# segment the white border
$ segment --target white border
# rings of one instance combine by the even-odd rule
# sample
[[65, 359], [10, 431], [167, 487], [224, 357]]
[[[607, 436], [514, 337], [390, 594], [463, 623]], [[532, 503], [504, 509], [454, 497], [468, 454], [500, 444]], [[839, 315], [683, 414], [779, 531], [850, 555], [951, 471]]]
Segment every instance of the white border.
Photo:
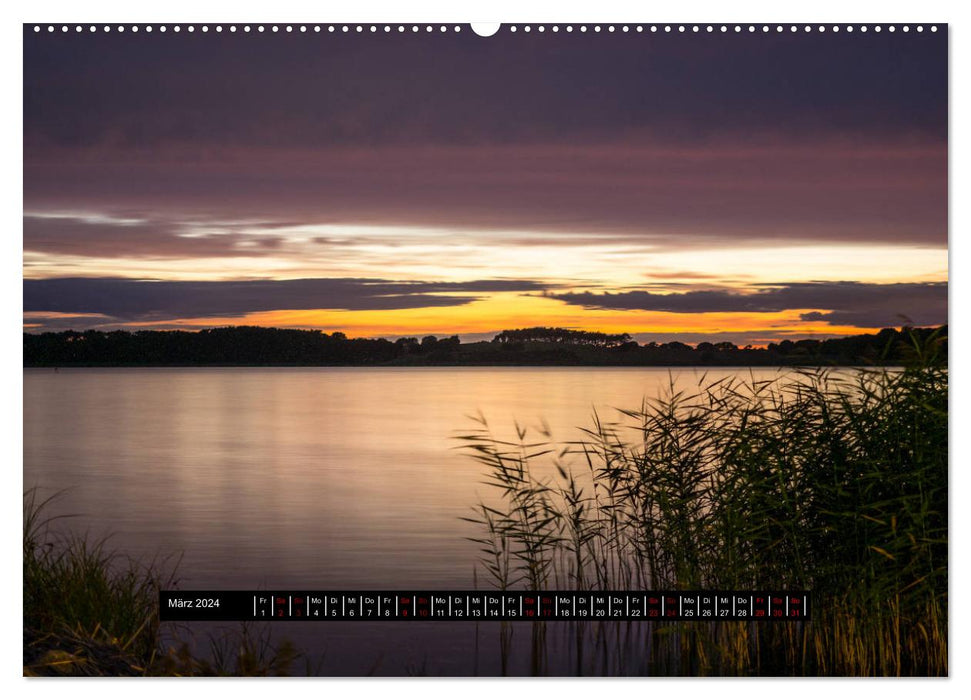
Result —
[[[5, 227], [3, 265], [4, 336], [0, 340], [4, 362], [3, 444], [10, 458], [3, 468], [11, 480], [4, 492], [2, 560], [12, 566], [22, 555], [17, 551], [22, 483], [22, 360], [21, 341], [22, 291], [22, 22], [215, 22], [289, 22], [422, 23], [514, 22], [681, 23], [791, 23], [796, 20], [815, 23], [949, 23], [951, 48], [951, 213], [950, 270], [953, 415], [966, 416], [967, 391], [963, 361], [955, 361], [965, 344], [966, 288], [960, 273], [964, 242], [961, 224], [967, 207], [963, 196], [968, 152], [967, 127], [969, 82], [967, 28], [957, 2], [887, 0], [866, 6], [831, 0], [801, 4], [736, 0], [732, 4], [707, 0], [665, 5], [604, 0], [573, 2], [498, 0], [489, 3], [432, 1], [347, 3], [274, 2], [203, 3], [180, 0], [152, 3], [60, 1], [4, 7], [2, 66], [6, 96], [3, 109], [3, 210]], [[680, 693], [694, 691], [739, 697], [772, 693], [799, 698], [834, 692], [873, 692], [888, 697], [912, 698], [917, 692], [956, 695], [970, 674], [961, 663], [966, 638], [967, 604], [951, 599], [951, 681], [870, 681], [878, 686], [849, 687], [865, 681], [823, 679], [779, 680], [705, 680], [701, 686], [673, 680], [488, 680], [370, 681], [309, 680], [277, 681], [230, 681], [233, 687], [219, 690], [249, 698], [269, 691], [306, 696], [370, 692], [400, 696], [492, 698], [498, 693], [551, 694], [560, 697], [587, 697], [592, 693]], [[960, 591], [966, 582], [966, 519], [962, 514], [962, 498], [967, 492], [967, 430], [952, 429], [966, 422], [966, 418], [952, 419], [950, 500], [952, 504], [951, 591]], [[17, 617], [9, 617], [3, 633], [3, 682], [9, 697], [50, 697], [59, 700], [82, 689], [79, 681], [29, 681], [22, 679], [21, 639]], [[91, 694], [167, 698], [174, 693], [193, 696], [216, 690], [213, 680], [187, 681], [164, 680], [152, 681], [97, 680], [84, 682]], [[21, 592], [9, 566], [4, 568], [2, 595], [4, 606], [16, 612], [21, 606]]]

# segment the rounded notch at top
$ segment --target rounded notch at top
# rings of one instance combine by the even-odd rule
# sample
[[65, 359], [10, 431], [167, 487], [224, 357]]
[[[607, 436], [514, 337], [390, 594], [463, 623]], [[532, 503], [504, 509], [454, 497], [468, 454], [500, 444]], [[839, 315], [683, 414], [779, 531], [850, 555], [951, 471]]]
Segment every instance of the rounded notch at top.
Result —
[[481, 22], [477, 23], [471, 23], [471, 30], [477, 35], [481, 37], [490, 37], [497, 33], [501, 27], [501, 23], [484, 23]]

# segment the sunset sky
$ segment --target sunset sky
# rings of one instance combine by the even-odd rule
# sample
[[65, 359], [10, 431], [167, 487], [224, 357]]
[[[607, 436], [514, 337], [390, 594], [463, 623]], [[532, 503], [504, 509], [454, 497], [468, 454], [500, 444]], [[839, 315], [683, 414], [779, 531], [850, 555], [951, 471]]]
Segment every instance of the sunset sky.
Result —
[[622, 32], [508, 31], [483, 39], [470, 31], [364, 32], [251, 32], [154, 31], [37, 33], [29, 25], [24, 43], [24, 329], [30, 331], [99, 328], [194, 328], [249, 324], [342, 331], [350, 336], [459, 335], [466, 340], [488, 338], [502, 329], [542, 325], [630, 333], [640, 340], [722, 340], [757, 344], [788, 337], [839, 336], [908, 323], [933, 326], [947, 321], [947, 32], [858, 32], [678, 33]]

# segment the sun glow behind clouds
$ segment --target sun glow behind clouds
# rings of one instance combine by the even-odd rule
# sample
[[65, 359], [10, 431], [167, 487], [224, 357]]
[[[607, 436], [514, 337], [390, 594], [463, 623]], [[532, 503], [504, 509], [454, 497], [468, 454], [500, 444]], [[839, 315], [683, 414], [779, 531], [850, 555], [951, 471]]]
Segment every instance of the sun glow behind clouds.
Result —
[[[732, 245], [712, 237], [667, 237], [650, 232], [606, 234], [525, 230], [472, 230], [441, 227], [298, 223], [102, 213], [95, 211], [52, 211], [27, 213], [25, 221], [60, 223], [30, 229], [34, 236], [25, 236], [24, 278], [69, 277], [115, 277], [162, 280], [215, 281], [351, 278], [460, 283], [478, 279], [529, 280], [552, 293], [648, 290], [656, 294], [718, 289], [753, 294], [769, 284], [846, 280], [867, 283], [947, 281], [947, 249], [917, 245], [798, 243], [776, 240]], [[530, 293], [479, 292], [466, 294], [469, 303], [388, 310], [342, 310], [336, 300], [332, 309], [322, 297], [320, 309], [252, 311], [243, 315], [142, 320], [90, 319], [89, 325], [143, 327], [198, 327], [244, 324], [340, 330], [354, 336], [392, 336], [430, 334], [486, 334], [506, 328], [541, 325], [637, 334], [743, 334], [767, 328], [804, 334], [851, 334], [865, 328], [799, 319], [801, 314], [829, 309], [794, 309], [770, 313], [685, 313], [589, 308]], [[76, 314], [72, 317], [46, 319], [51, 324], [85, 323], [88, 319]], [[24, 321], [33, 329], [41, 318], [36, 315]]]
[[461, 306], [392, 310], [345, 311], [341, 310], [283, 310], [249, 314], [239, 317], [199, 318], [127, 324], [137, 328], [170, 327], [200, 328], [231, 325], [251, 325], [318, 329], [328, 332], [341, 331], [352, 337], [394, 337], [406, 335], [463, 335], [489, 334], [505, 328], [541, 326], [556, 326], [616, 333], [623, 332], [642, 335], [687, 333], [696, 334], [746, 333], [751, 330], [776, 329], [775, 333], [767, 331], [771, 340], [787, 337], [787, 330], [795, 330], [804, 335], [845, 335], [861, 332], [857, 327], [829, 325], [825, 323], [800, 321], [799, 315], [812, 310], [804, 309], [772, 313], [722, 313], [680, 314], [660, 312], [585, 309], [542, 296], [511, 293], [496, 293]]
[[[367, 278], [405, 281], [460, 282], [477, 279], [529, 279], [553, 292], [580, 291], [594, 292], [648, 289], [655, 293], [716, 289], [755, 292], [764, 284], [835, 280], [882, 283], [947, 281], [947, 252], [944, 248], [871, 244], [784, 244], [779, 240], [733, 248], [696, 238], [683, 241], [644, 234], [607, 235], [507, 230], [470, 230], [429, 227], [319, 224], [277, 224], [249, 221], [166, 221], [89, 212], [51, 212], [34, 217], [77, 221], [79, 226], [105, 227], [112, 244], [88, 256], [66, 230], [42, 239], [46, 248], [33, 251], [27, 238], [24, 259], [25, 277], [117, 277], [181, 281], [324, 278]], [[726, 334], [777, 328], [780, 338], [789, 330], [805, 334], [850, 334], [866, 329], [799, 319], [801, 314], [828, 309], [795, 309], [771, 313], [676, 313], [585, 308], [533, 293], [482, 292], [468, 294], [468, 304], [391, 310], [344, 310], [327, 308], [325, 299], [318, 310], [285, 309], [219, 317], [166, 319], [119, 324], [132, 327], [199, 327], [245, 324], [340, 330], [354, 336], [392, 336], [430, 334], [486, 334], [506, 328], [541, 325], [637, 334]], [[205, 240], [207, 256], [182, 255], [182, 240]], [[161, 249], [137, 229], [147, 225], [158, 227], [167, 243]], [[35, 328], [36, 316], [25, 321]]]

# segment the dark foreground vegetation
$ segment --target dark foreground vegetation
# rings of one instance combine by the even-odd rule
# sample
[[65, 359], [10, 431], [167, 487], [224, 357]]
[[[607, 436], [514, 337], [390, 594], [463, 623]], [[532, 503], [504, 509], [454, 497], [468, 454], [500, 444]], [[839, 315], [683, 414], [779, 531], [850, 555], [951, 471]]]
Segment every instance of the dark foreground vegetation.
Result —
[[[24, 367], [111, 366], [319, 366], [342, 365], [383, 366], [435, 365], [454, 366], [468, 365], [665, 366], [786, 366], [904, 365], [913, 359], [911, 336], [923, 342], [933, 334], [946, 337], [946, 326], [938, 329], [884, 329], [878, 333], [823, 340], [786, 340], [760, 348], [748, 346], [740, 348], [730, 342], [700, 343], [694, 347], [679, 342], [638, 344], [626, 334], [610, 334], [554, 328], [533, 328], [502, 331], [492, 341], [462, 343], [458, 337], [401, 338], [393, 342], [385, 339], [349, 339], [342, 333], [255, 327], [231, 327], [194, 331], [95, 331], [23, 334]], [[946, 358], [946, 341], [938, 350]]]
[[482, 420], [460, 439], [464, 448], [485, 467], [490, 491], [471, 519], [481, 527], [482, 564], [490, 587], [559, 590], [811, 590], [814, 608], [811, 622], [603, 623], [534, 630], [535, 668], [542, 673], [544, 650], [555, 641], [571, 652], [579, 672], [613, 675], [747, 675], [947, 676], [948, 593], [948, 378], [939, 352], [942, 336], [913, 337], [913, 362], [903, 370], [865, 370], [851, 375], [819, 369], [798, 371], [778, 382], [720, 380], [648, 400], [614, 424], [596, 418], [578, 442], [556, 443], [545, 429], [534, 433], [518, 426], [512, 440], [499, 439]]
[[25, 676], [145, 676], [288, 675], [292, 672], [305, 673], [298, 664], [307, 661], [289, 643], [274, 644], [265, 629], [241, 628], [206, 640], [204, 654], [174, 637], [163, 638], [158, 616], [158, 591], [175, 586], [173, 561], [164, 561], [142, 564], [108, 549], [105, 541], [93, 541], [57, 527], [60, 519], [47, 517], [52, 496], [42, 500], [33, 488], [24, 495], [23, 556], [23, 672]]

